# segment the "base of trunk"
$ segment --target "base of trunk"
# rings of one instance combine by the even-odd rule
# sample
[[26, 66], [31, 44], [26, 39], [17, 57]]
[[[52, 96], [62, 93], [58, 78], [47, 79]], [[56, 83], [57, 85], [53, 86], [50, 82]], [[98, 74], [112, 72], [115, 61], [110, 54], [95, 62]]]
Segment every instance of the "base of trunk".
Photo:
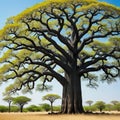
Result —
[[60, 114], [80, 114], [85, 113], [84, 109], [83, 111], [78, 111], [80, 110], [76, 111], [70, 111], [72, 112], [61, 111]]
[[82, 104], [82, 93], [81, 86], [80, 77], [76, 75], [72, 75], [74, 76], [74, 78], [69, 76], [68, 78], [67, 76], [68, 82], [68, 83], [63, 86], [63, 90], [62, 103], [61, 112], [64, 114], [73, 114], [84, 113], [84, 110]]

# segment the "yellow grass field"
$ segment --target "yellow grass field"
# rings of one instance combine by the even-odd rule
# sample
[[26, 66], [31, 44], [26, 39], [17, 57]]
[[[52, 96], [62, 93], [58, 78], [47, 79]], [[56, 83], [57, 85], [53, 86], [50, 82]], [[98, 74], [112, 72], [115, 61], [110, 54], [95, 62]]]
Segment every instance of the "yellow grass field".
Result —
[[120, 120], [120, 114], [107, 114], [109, 115], [105, 114], [99, 115], [95, 115], [85, 114], [87, 115], [83, 114], [71, 115], [57, 115], [59, 114], [53, 115], [49, 115], [45, 113], [0, 113], [0, 120]]

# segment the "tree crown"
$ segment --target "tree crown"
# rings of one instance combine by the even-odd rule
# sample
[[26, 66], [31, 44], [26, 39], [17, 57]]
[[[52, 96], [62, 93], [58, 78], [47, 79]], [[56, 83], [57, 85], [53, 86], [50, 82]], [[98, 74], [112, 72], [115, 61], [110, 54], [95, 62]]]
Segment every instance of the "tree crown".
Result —
[[54, 78], [59, 81], [62, 86], [68, 82], [64, 75], [58, 72], [60, 71], [68, 75], [75, 71], [81, 78], [88, 79], [89, 85], [93, 86], [97, 85], [97, 77], [92, 73], [101, 71], [102, 76], [101, 80], [109, 82], [115, 81], [115, 79], [120, 73], [120, 23], [120, 9], [112, 5], [103, 2], [99, 2], [96, 0], [62, 0], [64, 1], [56, 0], [49, 0], [36, 5], [24, 11], [18, 15], [14, 17], [9, 18], [7, 22], [5, 27], [0, 31], [0, 46], [3, 50], [3, 54], [0, 58], [0, 61], [2, 64], [0, 68], [0, 79], [3, 81], [7, 81], [13, 79], [15, 82], [7, 88], [7, 91], [14, 91], [22, 89], [22, 86], [25, 86], [25, 89], [33, 89], [35, 86], [35, 82], [41, 79], [43, 88], [47, 87], [45, 85], [46, 81], [51, 82]]
[[44, 98], [41, 99], [46, 100], [47, 100], [51, 102], [52, 103], [56, 100], [62, 98], [58, 95], [56, 94], [48, 94], [42, 97]]
[[13, 101], [14, 104], [22, 105], [27, 104], [30, 100], [31, 102], [31, 99], [27, 97], [23, 96], [19, 96], [13, 99]]

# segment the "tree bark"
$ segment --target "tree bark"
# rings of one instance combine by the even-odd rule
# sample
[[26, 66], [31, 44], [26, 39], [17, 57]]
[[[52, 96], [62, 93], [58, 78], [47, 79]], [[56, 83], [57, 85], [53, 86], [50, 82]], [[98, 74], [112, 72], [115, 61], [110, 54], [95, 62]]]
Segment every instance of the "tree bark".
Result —
[[9, 103], [9, 114], [11, 111], [11, 100]]
[[51, 102], [51, 113], [53, 113], [53, 102]]
[[20, 112], [23, 112], [23, 105], [20, 105]]
[[62, 103], [61, 112], [64, 113], [69, 113], [67, 114], [74, 113], [84, 113], [84, 110], [82, 104], [82, 96], [81, 83], [79, 74], [76, 73], [78, 72], [74, 71], [68, 75], [65, 75], [66, 78], [68, 82], [63, 86], [63, 90]]

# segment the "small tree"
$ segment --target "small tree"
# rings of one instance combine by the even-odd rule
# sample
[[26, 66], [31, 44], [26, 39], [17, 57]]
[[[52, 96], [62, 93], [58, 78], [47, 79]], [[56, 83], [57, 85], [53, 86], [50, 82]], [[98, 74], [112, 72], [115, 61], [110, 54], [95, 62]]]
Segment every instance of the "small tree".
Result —
[[119, 103], [119, 101], [115, 100], [114, 100], [110, 102], [114, 105], [115, 105]]
[[91, 111], [91, 106], [93, 102], [92, 100], [87, 100], [86, 102], [89, 106], [89, 110], [87, 111]]
[[101, 113], [105, 107], [105, 103], [102, 101], [97, 101], [95, 104], [95, 105], [99, 110]]
[[105, 110], [109, 111], [113, 110], [113, 105], [111, 104], [106, 104], [106, 106]]
[[23, 110], [23, 106], [29, 102], [30, 100], [31, 102], [31, 99], [27, 97], [23, 96], [18, 96], [20, 97], [17, 97], [13, 99], [13, 103], [18, 105], [20, 108], [20, 112], [24, 111]]
[[41, 99], [50, 101], [51, 107], [51, 113], [53, 113], [53, 102], [56, 100], [61, 98], [59, 95], [55, 94], [48, 94], [44, 96], [43, 97], [43, 98]]
[[85, 102], [90, 106], [94, 103], [93, 102], [92, 100], [89, 100]]
[[118, 111], [120, 111], [120, 102], [116, 104], [115, 105], [115, 109]]
[[11, 103], [13, 99], [13, 97], [9, 96], [7, 96], [2, 99], [7, 102], [9, 104], [8, 109], [9, 113], [11, 110]]

